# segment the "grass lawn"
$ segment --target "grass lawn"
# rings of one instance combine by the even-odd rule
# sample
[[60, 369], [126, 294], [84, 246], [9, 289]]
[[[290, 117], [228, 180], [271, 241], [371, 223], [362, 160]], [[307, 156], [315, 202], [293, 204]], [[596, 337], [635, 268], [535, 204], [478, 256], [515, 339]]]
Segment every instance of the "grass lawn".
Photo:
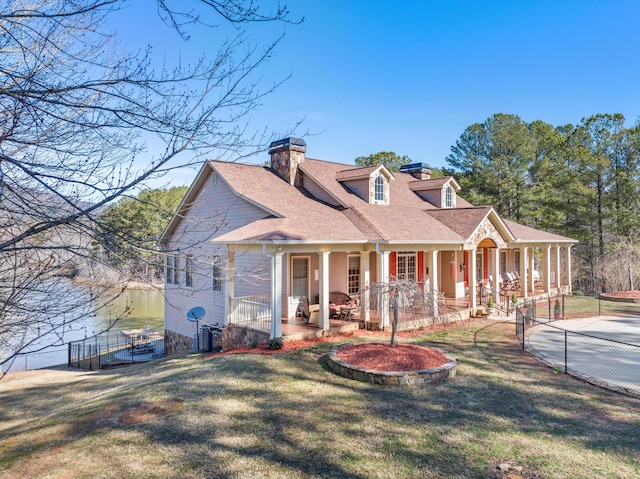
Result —
[[[276, 356], [250, 354], [209, 357], [198, 354], [171, 357], [151, 363], [98, 372], [55, 371], [22, 373], [0, 380], [0, 478], [308, 478], [500, 478], [509, 473], [528, 478], [640, 478], [640, 400], [603, 390], [555, 372], [518, 350], [514, 337], [514, 325], [483, 321], [403, 339], [447, 349], [459, 361], [455, 380], [423, 388], [389, 388], [351, 381], [332, 374], [325, 365], [325, 355], [334, 345], [326, 343]], [[498, 462], [518, 467], [504, 474], [496, 469]]]

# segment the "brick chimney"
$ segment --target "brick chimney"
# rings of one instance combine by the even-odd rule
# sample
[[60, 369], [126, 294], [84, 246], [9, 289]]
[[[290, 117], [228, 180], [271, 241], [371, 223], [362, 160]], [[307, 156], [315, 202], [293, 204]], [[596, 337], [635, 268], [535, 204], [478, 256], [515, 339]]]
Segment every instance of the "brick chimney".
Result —
[[301, 186], [301, 176], [298, 172], [298, 166], [305, 161], [306, 143], [303, 139], [290, 137], [272, 142], [269, 148], [269, 153], [271, 157], [271, 168], [281, 177], [291, 185]]
[[411, 174], [415, 178], [419, 180], [426, 180], [431, 178], [432, 171], [428, 165], [424, 163], [411, 163], [413, 164], [402, 165], [400, 168], [400, 172], [403, 172]]

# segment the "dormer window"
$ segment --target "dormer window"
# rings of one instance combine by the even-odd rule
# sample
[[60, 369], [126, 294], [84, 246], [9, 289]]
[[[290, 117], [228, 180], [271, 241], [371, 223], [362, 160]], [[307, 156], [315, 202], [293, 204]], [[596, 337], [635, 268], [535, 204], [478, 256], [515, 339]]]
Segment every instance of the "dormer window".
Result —
[[384, 202], [385, 198], [385, 189], [384, 180], [382, 176], [378, 176], [375, 178], [374, 193], [374, 197], [376, 202]]
[[449, 185], [447, 185], [445, 189], [445, 208], [452, 208], [453, 206], [453, 188]]
[[355, 194], [363, 200], [370, 204], [381, 205], [390, 205], [390, 181], [396, 180], [394, 176], [384, 165], [380, 164], [372, 166], [355, 168], [341, 171], [336, 174], [336, 179], [351, 192]]

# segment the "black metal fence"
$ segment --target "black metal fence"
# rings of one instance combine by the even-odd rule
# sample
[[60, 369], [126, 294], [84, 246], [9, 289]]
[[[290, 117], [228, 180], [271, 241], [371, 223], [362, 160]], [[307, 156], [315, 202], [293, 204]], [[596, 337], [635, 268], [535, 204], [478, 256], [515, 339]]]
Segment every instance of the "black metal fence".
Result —
[[[637, 310], [637, 305], [617, 303], [624, 315], [618, 316], [619, 320], [612, 318], [612, 330], [593, 333], [571, 331], [571, 321], [554, 320], [557, 311], [555, 299], [551, 299], [552, 309], [549, 309], [549, 302], [530, 302], [516, 309], [516, 334], [522, 349], [526, 349], [558, 372], [562, 372], [600, 386], [635, 396], [640, 396], [640, 345], [621, 340], [625, 333], [615, 333], [616, 321], [636, 323], [639, 319], [631, 319], [630, 314]], [[573, 302], [566, 296], [564, 302], [560, 301], [560, 315], [567, 315], [569, 311], [586, 315], [589, 308], [585, 308], [585, 302]], [[614, 306], [600, 304], [595, 298], [591, 298], [594, 304], [588, 305], [594, 312], [599, 305], [600, 311], [611, 311]]]
[[82, 369], [95, 370], [127, 364], [150, 361], [164, 356], [164, 337], [156, 332], [145, 330], [135, 330], [137, 331], [105, 333], [81, 340], [68, 343], [68, 366]]

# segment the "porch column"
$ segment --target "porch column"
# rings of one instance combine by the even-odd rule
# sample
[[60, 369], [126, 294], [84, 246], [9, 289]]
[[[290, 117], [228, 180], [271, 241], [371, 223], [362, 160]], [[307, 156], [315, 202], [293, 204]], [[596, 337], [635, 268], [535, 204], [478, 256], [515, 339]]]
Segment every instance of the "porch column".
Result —
[[571, 245], [567, 245], [566, 248], [566, 264], [565, 268], [567, 280], [568, 288], [568, 293], [572, 293], [572, 281], [571, 258], [571, 250], [570, 252]]
[[477, 294], [477, 277], [476, 279], [477, 261], [476, 254], [477, 250], [475, 248], [469, 251], [470, 266], [469, 283], [469, 302], [472, 313], [475, 313], [476, 308]]
[[283, 253], [274, 253], [271, 257], [271, 323], [270, 338], [273, 339], [282, 337], [282, 261]]
[[493, 269], [493, 273], [492, 294], [496, 308], [500, 301], [500, 296], [499, 298], [500, 290], [498, 284], [498, 278], [500, 274], [500, 252], [499, 248], [492, 248]]
[[[378, 278], [379, 282], [388, 285], [390, 280], [389, 275], [389, 251], [383, 251], [378, 253]], [[380, 328], [383, 329], [389, 325], [389, 293], [385, 294], [381, 294], [378, 302], [380, 309]]]
[[561, 281], [561, 262], [560, 247], [556, 245], [555, 250], [555, 275], [556, 281], [555, 281], [557, 289], [558, 289], [558, 293], [560, 293]]
[[551, 285], [550, 277], [551, 267], [550, 263], [551, 255], [551, 247], [547, 245], [542, 248], [543, 273], [543, 284], [544, 292], [548, 294], [550, 293]]
[[368, 322], [370, 318], [369, 304], [370, 306], [370, 292], [369, 288], [370, 282], [370, 254], [368, 251], [360, 252], [361, 280], [361, 286], [363, 293], [361, 299], [361, 304], [360, 306], [361, 314], [360, 319]]
[[233, 312], [232, 309], [232, 304], [234, 296], [235, 274], [235, 252], [228, 252], [227, 269], [225, 285], [225, 294], [226, 298], [225, 303], [225, 310], [224, 314], [225, 320], [225, 324], [230, 324], [232, 317]]
[[438, 279], [438, 250], [430, 251], [429, 263], [429, 267], [430, 285], [432, 297], [431, 299], [433, 306], [433, 316], [439, 316], [438, 303], [438, 286], [439, 288]]
[[521, 250], [521, 255], [520, 272], [519, 270], [520, 278], [520, 285], [522, 294], [524, 298], [528, 298], [529, 285], [531, 284], [530, 280], [529, 275], [530, 268], [528, 267], [529, 261], [529, 248], [524, 246]]
[[318, 253], [319, 259], [319, 329], [329, 329], [330, 324], [329, 317], [329, 295], [330, 291], [329, 280], [329, 256], [330, 252], [326, 251]]
[[535, 272], [535, 248], [531, 248], [531, 253], [529, 259], [529, 267], [528, 265], [529, 270], [528, 274], [529, 284], [529, 292], [534, 293], [535, 291], [534, 270]]

